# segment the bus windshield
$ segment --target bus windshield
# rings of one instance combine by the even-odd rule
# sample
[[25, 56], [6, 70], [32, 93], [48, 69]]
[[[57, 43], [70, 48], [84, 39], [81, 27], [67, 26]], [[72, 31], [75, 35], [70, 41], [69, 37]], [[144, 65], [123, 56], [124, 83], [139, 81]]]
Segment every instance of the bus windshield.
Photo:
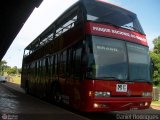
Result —
[[138, 80], [144, 81], [145, 80], [150, 81], [150, 63], [149, 52], [148, 47], [144, 47], [144, 46], [132, 43], [129, 43], [128, 41], [127, 46], [128, 51], [129, 67], [130, 68], [129, 71], [130, 79], [131, 81]]
[[136, 14], [133, 13], [122, 8], [108, 4], [103, 2], [97, 1], [91, 2], [87, 0], [84, 0], [84, 4], [87, 12], [87, 20], [93, 21], [96, 22], [109, 24], [117, 26], [128, 29], [139, 32], [139, 33], [144, 34], [144, 32], [137, 18]]
[[110, 38], [101, 37], [97, 36], [92, 36], [88, 43], [89, 48], [88, 51], [88, 68], [87, 77], [93, 79], [102, 79], [107, 80], [114, 79], [125, 81], [150, 81], [150, 75], [149, 73], [150, 71], [149, 62], [150, 64], [148, 52], [148, 48], [141, 45], [136, 44]]

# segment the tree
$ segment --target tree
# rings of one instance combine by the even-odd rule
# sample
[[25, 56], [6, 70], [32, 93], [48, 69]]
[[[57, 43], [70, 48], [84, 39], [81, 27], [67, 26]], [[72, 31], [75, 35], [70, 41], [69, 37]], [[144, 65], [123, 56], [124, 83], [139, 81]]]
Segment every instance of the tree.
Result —
[[15, 67], [10, 68], [12, 67], [9, 68], [8, 66], [8, 69], [6, 71], [9, 75], [13, 74], [14, 75], [19, 73], [19, 71], [17, 67], [18, 66], [13, 66]]
[[153, 78], [155, 82], [154, 81], [155, 85], [156, 85], [160, 84], [160, 36], [159, 36], [153, 40], [154, 47], [153, 51], [150, 52], [150, 55], [154, 63], [154, 69]]
[[4, 71], [4, 69], [6, 66], [7, 62], [5, 60], [1, 60], [3, 61], [0, 61], [0, 75], [3, 75]]
[[18, 73], [17, 72], [17, 68], [16, 70], [14, 67], [9, 69], [8, 68], [7, 72], [9, 75], [14, 74]]
[[154, 48], [154, 53], [159, 54], [160, 54], [160, 36], [159, 36], [153, 40]]
[[14, 74], [15, 76], [15, 74], [19, 75], [21, 73], [22, 69], [21, 68], [17, 68], [17, 66], [12, 67], [12, 68], [9, 66], [7, 66], [7, 62], [5, 60], [1, 60], [3, 61], [0, 61], [0, 75], [4, 75], [4, 72], [7, 72], [8, 75]]
[[154, 63], [154, 69], [153, 78], [155, 85], [156, 85], [160, 84], [160, 54], [156, 54], [155, 52], [150, 52], [150, 55]]
[[3, 60], [1, 61], [0, 62], [0, 66], [5, 65], [8, 63], [4, 60]]

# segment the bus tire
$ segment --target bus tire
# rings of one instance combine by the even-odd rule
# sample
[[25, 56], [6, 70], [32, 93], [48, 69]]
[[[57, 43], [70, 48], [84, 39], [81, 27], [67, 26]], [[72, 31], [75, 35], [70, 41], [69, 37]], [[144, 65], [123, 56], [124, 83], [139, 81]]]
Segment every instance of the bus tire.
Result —
[[28, 79], [25, 84], [25, 94], [29, 94], [29, 86]]

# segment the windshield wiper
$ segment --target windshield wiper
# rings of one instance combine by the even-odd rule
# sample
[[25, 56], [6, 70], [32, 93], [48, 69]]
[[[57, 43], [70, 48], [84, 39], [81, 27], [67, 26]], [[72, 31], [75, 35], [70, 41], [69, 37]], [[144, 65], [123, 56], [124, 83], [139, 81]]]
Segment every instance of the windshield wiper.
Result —
[[151, 82], [146, 80], [146, 79], [135, 79], [131, 81], [142, 82]]
[[113, 80], [117, 81], [117, 80], [121, 82], [126, 82], [124, 81], [123, 80], [116, 77], [99, 77], [96, 79], [104, 79]]

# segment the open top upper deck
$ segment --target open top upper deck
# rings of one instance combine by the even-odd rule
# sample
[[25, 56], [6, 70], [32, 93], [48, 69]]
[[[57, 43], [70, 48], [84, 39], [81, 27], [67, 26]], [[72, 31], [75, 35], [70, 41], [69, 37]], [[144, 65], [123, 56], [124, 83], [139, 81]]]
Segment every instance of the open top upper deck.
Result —
[[141, 26], [137, 18], [136, 14], [133, 13], [120, 7], [104, 2], [101, 0], [80, 0], [73, 5], [67, 10], [54, 22], [45, 30], [32, 42], [25, 48], [25, 52], [24, 55], [26, 56], [32, 54], [32, 53], [48, 43], [52, 41], [56, 38], [60, 36], [64, 33], [73, 28], [79, 23], [83, 24], [82, 25], [88, 21], [100, 24], [103, 24], [113, 26], [118, 28], [122, 28], [126, 30], [132, 31], [137, 33], [140, 35], [145, 35]]

